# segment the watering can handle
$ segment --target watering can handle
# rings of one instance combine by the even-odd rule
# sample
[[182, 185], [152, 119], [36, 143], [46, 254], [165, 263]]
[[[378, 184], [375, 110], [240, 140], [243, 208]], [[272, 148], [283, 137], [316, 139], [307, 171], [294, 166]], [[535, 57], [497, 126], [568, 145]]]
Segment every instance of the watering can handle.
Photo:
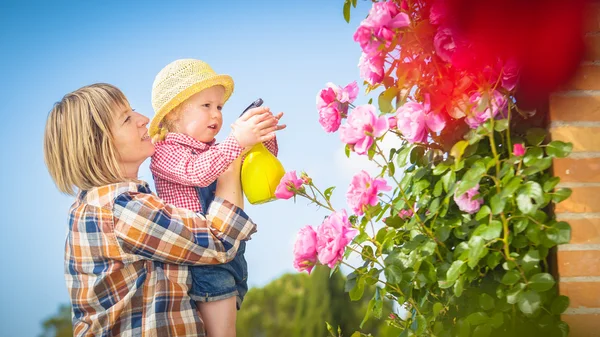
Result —
[[263, 103], [263, 100], [260, 98], [259, 98], [251, 104], [244, 110], [240, 116], [242, 115], [247, 111], [252, 108], [260, 107]]

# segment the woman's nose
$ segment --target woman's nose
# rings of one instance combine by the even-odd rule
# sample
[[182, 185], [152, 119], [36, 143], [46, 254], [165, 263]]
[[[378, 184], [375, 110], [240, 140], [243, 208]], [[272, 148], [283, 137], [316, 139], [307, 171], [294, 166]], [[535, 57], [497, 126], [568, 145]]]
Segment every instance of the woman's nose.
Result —
[[149, 122], [149, 118], [144, 115], [137, 113], [138, 115], [138, 122], [140, 126], [144, 126], [148, 124]]

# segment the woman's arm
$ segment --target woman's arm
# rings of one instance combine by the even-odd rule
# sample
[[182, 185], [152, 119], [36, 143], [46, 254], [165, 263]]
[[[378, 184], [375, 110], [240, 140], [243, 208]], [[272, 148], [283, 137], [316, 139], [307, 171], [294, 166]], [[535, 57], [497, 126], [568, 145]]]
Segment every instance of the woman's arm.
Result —
[[240, 156], [242, 149], [235, 137], [229, 135], [222, 143], [212, 146], [204, 152], [194, 155], [180, 145], [164, 145], [157, 147], [156, 152], [152, 159], [151, 168], [153, 174], [163, 179], [183, 185], [204, 187], [209, 185], [217, 179], [230, 165], [234, 160]]
[[243, 210], [220, 197], [216, 197], [209, 207], [206, 218], [186, 209], [177, 208], [164, 202], [153, 194], [127, 192], [116, 198], [113, 208], [113, 215], [115, 219], [115, 226], [114, 230], [119, 244], [125, 252], [145, 257], [149, 259], [168, 263], [194, 265], [225, 263], [233, 259], [237, 251], [240, 241], [249, 239], [250, 235], [256, 231], [256, 226], [248, 217]]

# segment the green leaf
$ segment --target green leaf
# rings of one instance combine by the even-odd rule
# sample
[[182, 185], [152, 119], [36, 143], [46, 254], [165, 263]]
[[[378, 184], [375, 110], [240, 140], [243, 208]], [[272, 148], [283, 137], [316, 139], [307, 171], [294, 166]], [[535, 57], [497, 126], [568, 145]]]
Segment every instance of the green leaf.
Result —
[[456, 175], [454, 171], [449, 171], [443, 176], [442, 176], [441, 180], [443, 184], [444, 190], [447, 192], [449, 192], [456, 180]]
[[524, 292], [520, 297], [518, 303], [519, 308], [524, 314], [528, 315], [532, 315], [537, 312], [540, 308], [541, 304], [541, 297], [537, 292], [529, 290]]
[[479, 297], [479, 304], [482, 309], [488, 311], [486, 310], [490, 310], [494, 308], [494, 299], [489, 295], [485, 293], [482, 293]]
[[332, 186], [328, 188], [324, 191], [324, 195], [327, 200], [330, 200], [332, 193], [335, 188], [335, 186]]
[[499, 194], [495, 194], [490, 200], [490, 202], [492, 214], [497, 215], [503, 212], [506, 205], [506, 198], [503, 197]]
[[552, 201], [555, 203], [559, 203], [567, 199], [572, 194], [572, 190], [569, 188], [560, 188], [553, 193], [552, 197]]
[[539, 160], [543, 158], [543, 151], [541, 148], [537, 147], [533, 147], [529, 149], [528, 150], [524, 157], [523, 162], [525, 166], [529, 167], [537, 164]]
[[446, 276], [447, 281], [452, 282], [456, 281], [458, 278], [460, 274], [460, 270], [463, 265], [464, 265], [464, 261], [458, 260], [453, 262], [451, 266], [448, 270]]
[[387, 281], [392, 284], [397, 284], [401, 282], [402, 278], [402, 274], [403, 272], [401, 267], [397, 265], [393, 264], [385, 267], [384, 274], [386, 278]]
[[529, 280], [528, 286], [532, 289], [538, 292], [544, 292], [550, 289], [554, 286], [555, 282], [554, 278], [548, 273], [539, 273], [532, 276]]
[[394, 109], [391, 102], [395, 98], [398, 93], [398, 90], [396, 86], [391, 86], [380, 94], [378, 98], [379, 109], [384, 113], [389, 113], [393, 111]]
[[539, 265], [540, 257], [539, 251], [535, 249], [531, 248], [523, 257], [521, 263], [523, 269], [527, 272], [533, 269]]
[[543, 193], [542, 187], [536, 182], [532, 181], [528, 181], [519, 189], [517, 197], [517, 202], [519, 210], [526, 214], [533, 214], [539, 207], [544, 202]]
[[459, 162], [460, 162], [465, 150], [469, 144], [466, 140], [461, 140], [454, 144], [449, 154], [455, 158], [455, 166], [457, 166]]
[[509, 271], [505, 273], [505, 274], [501, 280], [501, 284], [502, 283], [506, 285], [513, 285], [518, 282], [521, 277], [521, 276], [518, 271], [514, 270], [509, 270]]
[[461, 182], [458, 187], [456, 194], [461, 195], [465, 193], [468, 190], [474, 187], [478, 184], [482, 177], [486, 173], [486, 169], [484, 165], [481, 161], [476, 161], [473, 165], [464, 175]]
[[551, 305], [551, 312], [556, 315], [562, 314], [569, 306], [570, 302], [569, 297], [562, 295], [560, 295], [554, 299]]
[[492, 329], [490, 325], [488, 324], [485, 324], [478, 326], [474, 329], [473, 333], [473, 337], [488, 337], [491, 335]]
[[472, 325], [475, 326], [487, 323], [489, 319], [488, 315], [486, 313], [482, 312], [476, 312], [471, 314], [467, 317], [467, 321]]
[[416, 318], [416, 323], [417, 327], [416, 332], [415, 330], [417, 336], [418, 336], [422, 335], [425, 331], [427, 327], [427, 321], [425, 317], [421, 315], [418, 315]]
[[481, 236], [472, 237], [469, 241], [469, 245], [468, 266], [473, 269], [477, 266], [481, 258], [487, 255], [487, 250], [485, 247], [485, 241]]
[[467, 319], [463, 320], [462, 319], [458, 321], [458, 337], [469, 337], [471, 328], [469, 321]]
[[551, 177], [551, 178], [544, 182], [543, 187], [544, 192], [551, 192], [560, 181], [560, 178], [558, 177]]
[[346, 22], [349, 23], [350, 17], [350, 8], [351, 4], [349, 0], [346, 0], [343, 7], [343, 15]]
[[417, 146], [413, 147], [410, 153], [410, 162], [411, 164], [415, 164], [421, 161], [421, 160], [424, 155], [425, 151], [424, 147], [420, 146]]
[[547, 145], [546, 150], [547, 155], [551, 157], [563, 158], [568, 156], [572, 150], [573, 145], [571, 144], [573, 143], [567, 143], [560, 141], [552, 141]]
[[489, 215], [491, 211], [489, 207], [487, 205], [483, 205], [477, 213], [476, 212], [475, 218], [476, 220], [481, 221], [481, 220]]
[[520, 233], [526, 229], [529, 223], [529, 220], [527, 219], [521, 218], [514, 223], [513, 227], [513, 231], [515, 234], [519, 234]]
[[356, 286], [349, 292], [349, 296], [352, 301], [357, 301], [361, 299], [364, 293], [364, 288], [365, 282], [364, 277], [360, 276], [359, 275], [356, 282]]
[[497, 312], [491, 317], [490, 322], [491, 326], [496, 329], [500, 328], [503, 325], [504, 321], [504, 316], [502, 312]]
[[357, 5], [357, 0], [352, 0], [352, 5], [355, 9]]
[[456, 297], [460, 297], [462, 294], [464, 290], [465, 277], [461, 277], [455, 282], [454, 287], [454, 293]]
[[505, 131], [508, 127], [509, 123], [508, 119], [504, 119], [500, 120], [496, 120], [494, 123], [494, 127], [495, 131], [500, 132]]
[[507, 301], [509, 304], [513, 304], [517, 303], [520, 299], [522, 294], [523, 289], [525, 289], [525, 285], [522, 283], [518, 283], [520, 284], [516, 285], [512, 288], [507, 291], [506, 296]]
[[522, 180], [521, 177], [512, 177], [503, 187], [500, 194], [503, 198], [511, 197], [519, 188], [522, 184]]
[[349, 157], [351, 152], [350, 145], [348, 144], [346, 144], [345, 149], [345, 154], [348, 159]]
[[501, 236], [502, 230], [502, 224], [500, 221], [496, 220], [492, 220], [490, 224], [486, 226], [486, 228], [481, 234], [482, 237], [486, 240], [492, 240], [497, 238]]
[[435, 185], [434, 189], [433, 194], [434, 197], [438, 197], [441, 196], [443, 189], [443, 184], [442, 180], [439, 180]]
[[434, 318], [436, 318], [441, 312], [444, 308], [443, 304], [439, 302], [435, 302], [437, 303], [434, 303], [432, 311]]
[[359, 244], [369, 239], [369, 235], [365, 232], [363, 232], [354, 238], [353, 243], [355, 244]]
[[450, 165], [444, 162], [442, 162], [435, 166], [432, 172], [433, 175], [440, 175], [447, 171], [450, 167]]
[[539, 146], [544, 140], [546, 138], [547, 132], [545, 129], [537, 128], [530, 128], [532, 129], [528, 129], [526, 134], [526, 138], [529, 144], [533, 146]]

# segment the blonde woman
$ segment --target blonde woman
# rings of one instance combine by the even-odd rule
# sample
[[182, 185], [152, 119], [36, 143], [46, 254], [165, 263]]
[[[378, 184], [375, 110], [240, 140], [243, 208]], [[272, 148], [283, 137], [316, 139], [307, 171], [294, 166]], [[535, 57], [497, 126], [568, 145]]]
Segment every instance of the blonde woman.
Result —
[[[48, 117], [44, 141], [44, 156], [50, 174], [60, 192], [77, 196], [69, 212], [65, 259], [65, 276], [72, 306], [74, 336], [205, 336], [205, 330], [193, 300], [188, 295], [191, 279], [188, 266], [224, 263], [234, 258], [241, 241], [247, 240], [257, 227], [240, 208], [227, 200], [239, 200], [241, 189], [239, 178], [239, 167], [230, 169], [218, 183], [215, 199], [204, 216], [165, 203], [151, 192], [147, 184], [137, 178], [140, 165], [155, 152], [147, 132], [148, 119], [132, 109], [123, 93], [114, 86], [106, 84], [94, 84], [65, 95], [61, 101], [55, 104]], [[272, 125], [259, 128], [257, 119], [250, 110], [246, 117], [237, 121], [233, 128], [244, 134], [242, 147], [273, 139]]]

